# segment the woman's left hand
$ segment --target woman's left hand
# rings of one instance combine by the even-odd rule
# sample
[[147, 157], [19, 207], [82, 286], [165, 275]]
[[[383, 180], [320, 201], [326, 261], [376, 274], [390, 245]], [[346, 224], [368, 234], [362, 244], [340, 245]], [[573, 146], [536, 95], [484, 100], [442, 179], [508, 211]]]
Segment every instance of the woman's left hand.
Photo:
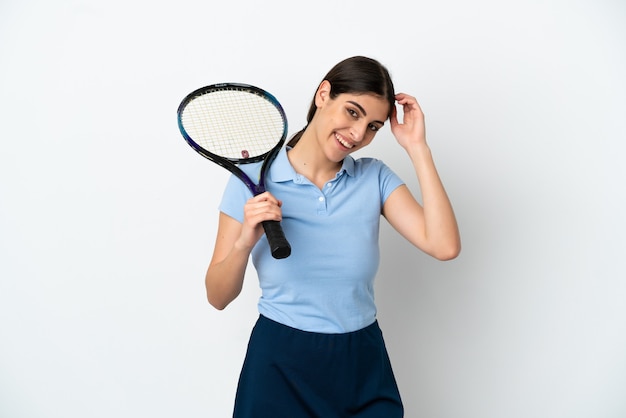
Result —
[[390, 125], [392, 133], [400, 145], [407, 150], [413, 146], [426, 143], [425, 134], [425, 128], [424, 115], [417, 101], [414, 97], [403, 93], [398, 93], [395, 97], [398, 104], [402, 106], [403, 115], [401, 124], [398, 119], [398, 111], [395, 107], [390, 118]]

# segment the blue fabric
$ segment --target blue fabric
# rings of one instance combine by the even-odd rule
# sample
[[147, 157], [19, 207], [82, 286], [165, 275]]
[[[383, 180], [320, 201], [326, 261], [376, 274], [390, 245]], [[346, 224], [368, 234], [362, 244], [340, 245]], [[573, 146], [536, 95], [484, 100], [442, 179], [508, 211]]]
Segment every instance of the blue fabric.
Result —
[[382, 335], [377, 322], [359, 331], [341, 334], [323, 334], [300, 331], [260, 316], [252, 332], [244, 365], [241, 373], [235, 403], [233, 418], [403, 418], [403, 407]]
[[[382, 207], [389, 194], [403, 183], [401, 179], [380, 160], [369, 158], [354, 159], [349, 156], [345, 158], [341, 170], [321, 190], [306, 178], [295, 172], [288, 159], [285, 147], [273, 162], [266, 183], [266, 189], [283, 202], [283, 230], [292, 247], [292, 253], [288, 258], [277, 260], [271, 256], [266, 239], [262, 238], [252, 251], [252, 261], [257, 271], [262, 293], [258, 306], [261, 314], [280, 323], [302, 330], [324, 333], [343, 333], [361, 329], [375, 322], [374, 280], [379, 264], [379, 225]], [[252, 195], [241, 181], [231, 175], [223, 196], [219, 210], [239, 221], [243, 222], [243, 206]], [[260, 163], [242, 166], [247, 173], [254, 173], [253, 180], [258, 177]]]

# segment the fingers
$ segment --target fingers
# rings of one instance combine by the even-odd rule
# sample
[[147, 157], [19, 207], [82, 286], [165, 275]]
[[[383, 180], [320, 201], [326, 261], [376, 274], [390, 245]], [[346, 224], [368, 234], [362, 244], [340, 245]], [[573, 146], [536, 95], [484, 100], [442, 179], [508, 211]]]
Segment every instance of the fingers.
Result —
[[424, 115], [415, 97], [404, 93], [397, 93], [395, 97], [397, 104], [402, 107], [401, 123], [399, 113], [395, 108], [390, 119], [392, 132], [400, 144], [406, 149], [412, 148], [415, 145], [425, 143], [425, 136]]
[[248, 200], [244, 207], [244, 218], [240, 236], [238, 240], [238, 245], [242, 248], [252, 248], [264, 233], [261, 223], [265, 221], [282, 221], [282, 212], [280, 208], [282, 206], [282, 202], [269, 193], [265, 192]]
[[251, 224], [256, 225], [267, 220], [274, 220], [278, 221], [282, 220], [282, 212], [280, 208], [283, 203], [268, 192], [266, 192], [249, 199], [244, 208], [244, 215]]
[[395, 98], [398, 103], [403, 104], [407, 102], [407, 100], [414, 99], [412, 100], [416, 101], [415, 98], [407, 94], [403, 93], [397, 93], [395, 96]]
[[407, 94], [403, 93], [399, 93], [394, 97], [399, 105], [403, 106], [403, 110], [405, 114], [414, 111], [420, 114], [423, 113], [416, 98]]
[[248, 203], [262, 205], [278, 206], [278, 207], [282, 206], [282, 202], [276, 198], [269, 192], [265, 192], [250, 199]]

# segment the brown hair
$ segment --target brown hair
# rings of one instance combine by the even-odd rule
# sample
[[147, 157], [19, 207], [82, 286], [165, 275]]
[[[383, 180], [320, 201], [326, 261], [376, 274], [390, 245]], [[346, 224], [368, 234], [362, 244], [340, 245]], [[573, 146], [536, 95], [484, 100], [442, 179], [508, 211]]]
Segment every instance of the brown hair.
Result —
[[[386, 99], [389, 103], [389, 110], [388, 117], [391, 115], [395, 105], [395, 96], [394, 87], [389, 72], [381, 63], [374, 59], [362, 56], [356, 56], [346, 59], [340, 62], [333, 67], [323, 79], [328, 81], [331, 86], [330, 98], [335, 99], [338, 95], [347, 93], [358, 94], [374, 94]], [[317, 109], [315, 102], [315, 98], [313, 98], [307, 116], [307, 126], [313, 118]], [[292, 147], [299, 141], [306, 128], [298, 132], [289, 140], [288, 145]]]

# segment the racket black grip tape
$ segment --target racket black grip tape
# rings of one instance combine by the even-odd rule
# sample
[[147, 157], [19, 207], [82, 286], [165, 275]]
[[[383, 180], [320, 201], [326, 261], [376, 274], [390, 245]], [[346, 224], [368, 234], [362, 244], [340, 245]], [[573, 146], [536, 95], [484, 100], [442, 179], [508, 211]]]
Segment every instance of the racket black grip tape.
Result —
[[291, 253], [291, 247], [284, 234], [282, 227], [278, 221], [266, 221], [262, 223], [271, 252], [272, 256], [277, 259], [287, 258]]

